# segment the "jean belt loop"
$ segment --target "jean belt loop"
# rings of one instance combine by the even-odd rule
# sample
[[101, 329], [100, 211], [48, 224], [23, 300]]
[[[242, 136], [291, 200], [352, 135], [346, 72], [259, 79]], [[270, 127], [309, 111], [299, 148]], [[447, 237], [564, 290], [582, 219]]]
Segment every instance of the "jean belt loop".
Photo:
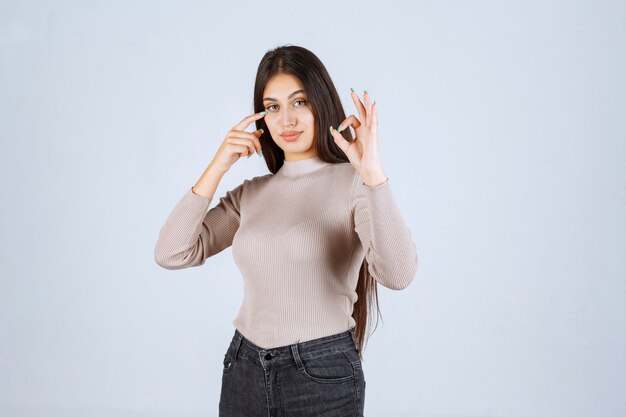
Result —
[[304, 366], [299, 353], [298, 344], [293, 344], [289, 347], [291, 347], [292, 354], [294, 359], [296, 363], [296, 366], [298, 370], [303, 370]]
[[355, 346], [355, 347], [358, 352], [358, 346], [355, 334], [355, 332], [354, 328], [350, 328], [349, 332], [351, 336]]
[[236, 361], [238, 356], [238, 353], [242, 343], [243, 339], [243, 335], [239, 334], [235, 342], [236, 343], [236, 347], [234, 355], [233, 361]]

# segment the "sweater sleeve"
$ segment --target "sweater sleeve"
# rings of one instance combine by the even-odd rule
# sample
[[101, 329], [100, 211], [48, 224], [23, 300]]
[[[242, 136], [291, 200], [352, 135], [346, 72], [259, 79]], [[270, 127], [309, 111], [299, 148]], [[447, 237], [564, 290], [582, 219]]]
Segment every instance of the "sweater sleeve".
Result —
[[415, 245], [411, 237], [411, 230], [407, 227], [395, 200], [390, 187], [389, 177], [384, 183], [373, 186], [369, 186], [364, 183], [360, 174], [355, 171], [355, 177], [353, 183], [351, 203], [355, 230], [365, 251], [365, 259], [367, 260], [369, 272], [377, 282], [388, 288], [396, 290], [405, 289], [412, 281], [417, 271], [418, 259]]
[[232, 245], [233, 238], [240, 225], [240, 203], [245, 184], [250, 180], [245, 180], [242, 184], [226, 192], [216, 206], [207, 211], [212, 199], [208, 199], [194, 193], [191, 188], [187, 190], [167, 218], [160, 230], [154, 251], [154, 257], [157, 264], [164, 268], [174, 270], [203, 265], [206, 259], [218, 253]]

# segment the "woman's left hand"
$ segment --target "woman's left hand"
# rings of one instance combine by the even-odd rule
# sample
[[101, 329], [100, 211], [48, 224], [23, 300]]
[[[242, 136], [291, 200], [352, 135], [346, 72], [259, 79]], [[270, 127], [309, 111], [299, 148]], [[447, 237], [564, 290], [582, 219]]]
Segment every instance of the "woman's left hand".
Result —
[[[369, 186], [375, 186], [381, 184], [388, 179], [384, 172], [380, 162], [378, 144], [378, 120], [376, 104], [371, 102], [369, 95], [366, 90], [363, 96], [365, 104], [363, 104], [357, 94], [352, 89], [351, 96], [357, 108], [359, 116], [363, 123], [352, 114], [345, 119], [338, 127], [338, 130], [331, 126], [330, 131], [336, 143], [347, 156], [352, 165], [359, 173], [363, 179], [365, 184]], [[352, 142], [347, 141], [341, 134], [340, 131], [348, 128], [351, 125], [356, 134]]]

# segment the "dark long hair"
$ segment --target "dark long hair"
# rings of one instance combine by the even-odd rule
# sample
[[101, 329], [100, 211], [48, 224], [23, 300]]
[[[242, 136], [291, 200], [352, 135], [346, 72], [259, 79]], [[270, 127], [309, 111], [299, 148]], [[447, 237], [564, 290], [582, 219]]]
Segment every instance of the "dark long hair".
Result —
[[[321, 160], [331, 163], [349, 162], [347, 156], [336, 144], [329, 131], [329, 126], [337, 127], [346, 117], [343, 107], [336, 89], [325, 67], [315, 54], [303, 47], [291, 45], [284, 45], [266, 52], [258, 65], [254, 89], [254, 112], [264, 111], [262, 99], [266, 85], [273, 76], [281, 73], [294, 75], [299, 79], [303, 86], [314, 115], [316, 137], [314, 141], [318, 156]], [[377, 313], [381, 316], [378, 300], [377, 281], [370, 275], [367, 261], [364, 259], [360, 269], [356, 290], [358, 296], [352, 316], [356, 323], [355, 333], [359, 355], [363, 359], [362, 354], [370, 311], [368, 308], [375, 300]], [[264, 120], [260, 119], [256, 121], [256, 129], [264, 128], [264, 132], [260, 138], [263, 156], [271, 173], [275, 174], [284, 162], [284, 152], [272, 139]], [[347, 141], [354, 141], [349, 128], [340, 132]]]

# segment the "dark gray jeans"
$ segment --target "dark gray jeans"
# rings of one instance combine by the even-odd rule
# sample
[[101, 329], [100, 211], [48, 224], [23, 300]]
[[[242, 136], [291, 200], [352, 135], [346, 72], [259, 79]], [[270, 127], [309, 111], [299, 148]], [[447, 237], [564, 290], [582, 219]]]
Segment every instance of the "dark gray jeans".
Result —
[[222, 382], [219, 406], [219, 417], [305, 417], [309, 416], [346, 417], [358, 417], [363, 416], [366, 385], [361, 361], [356, 347], [354, 328], [345, 332], [295, 344], [268, 349], [263, 349], [244, 337], [237, 329], [224, 356]]

